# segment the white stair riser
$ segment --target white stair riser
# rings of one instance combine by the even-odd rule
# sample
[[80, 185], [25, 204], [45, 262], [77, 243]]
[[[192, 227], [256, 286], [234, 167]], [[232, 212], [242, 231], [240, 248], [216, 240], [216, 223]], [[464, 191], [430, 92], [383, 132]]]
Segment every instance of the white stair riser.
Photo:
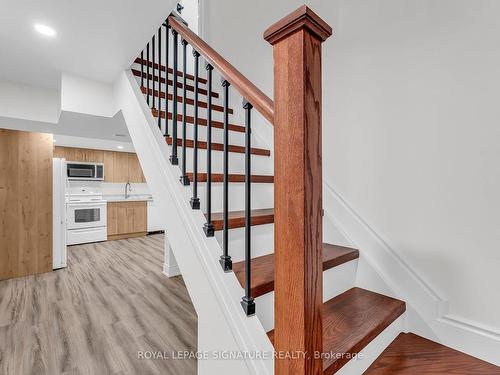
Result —
[[[251, 185], [251, 209], [274, 208], [274, 188], [273, 184], [255, 183]], [[239, 211], [245, 209], [245, 203], [244, 199], [245, 195], [245, 190], [244, 183], [229, 183], [228, 191], [229, 189], [229, 211]], [[223, 183], [212, 183], [211, 195], [212, 201], [212, 212], [223, 212]], [[198, 188], [198, 194], [203, 212], [206, 212], [206, 205], [207, 201], [206, 196], [206, 183], [199, 183]]]
[[[354, 286], [357, 266], [357, 260], [353, 260], [323, 272], [323, 301], [327, 301], [341, 294]], [[264, 329], [267, 331], [274, 329], [274, 292], [272, 292], [256, 298], [256, 314], [263, 325]]]
[[[251, 227], [251, 242], [252, 258], [273, 253], [274, 245], [274, 224], [266, 224]], [[245, 259], [245, 229], [243, 228], [230, 229], [228, 234], [229, 240], [229, 252], [234, 263]], [[222, 239], [223, 231], [216, 231], [216, 238], [222, 248], [223, 241]]]
[[[244, 121], [242, 104], [242, 100], [239, 99], [239, 95], [235, 93], [231, 94], [229, 104], [229, 108], [233, 110], [232, 115], [230, 112], [229, 117], [230, 123], [240, 125], [244, 125]], [[222, 92], [218, 86], [214, 84], [214, 91], [219, 93], [219, 98], [212, 97], [212, 104], [222, 107], [223, 103]], [[212, 110], [212, 118], [215, 120], [222, 121], [224, 112]], [[199, 118], [207, 118], [207, 108], [199, 107]], [[194, 106], [187, 103], [186, 107], [188, 115], [194, 115]], [[198, 100], [201, 102], [207, 103], [207, 95], [198, 94]], [[187, 90], [187, 98], [194, 100], [194, 92]], [[173, 101], [169, 98], [168, 103], [169, 112], [171, 112], [173, 107]], [[178, 100], [178, 113], [182, 114], [182, 103]], [[162, 98], [161, 106], [161, 110], [165, 110], [165, 98]], [[181, 97], [183, 96], [183, 89], [178, 89], [177, 95]], [[168, 92], [173, 95], [173, 87], [169, 86]], [[165, 85], [161, 84], [160, 89], [162, 93], [165, 89]], [[155, 97], [155, 107], [158, 107], [158, 97]], [[136, 76], [136, 80], [140, 86], [141, 78]], [[157, 81], [155, 84], [155, 90], [159, 89]], [[150, 96], [150, 102], [152, 106], [153, 96]], [[152, 81], [150, 81], [150, 89], [154, 88], [153, 87]], [[200, 88], [205, 88], [205, 85], [200, 85]], [[194, 85], [188, 81], [188, 85]], [[145, 80], [143, 84], [147, 84]]]
[[[271, 158], [267, 156], [253, 155], [251, 157], [251, 174], [273, 175], [273, 162]], [[229, 155], [229, 173], [244, 174], [245, 172], [245, 154], [230, 152]], [[212, 151], [212, 173], [223, 173], [223, 151]], [[198, 149], [198, 172], [201, 173], [206, 171], [206, 165], [207, 151], [203, 149]], [[193, 161], [194, 157], [192, 148], [186, 147], [186, 172], [193, 172]], [[180, 168], [182, 164], [182, 147], [177, 146], [177, 154]], [[171, 147], [170, 147], [170, 153], [172, 152]]]
[[[244, 126], [244, 119], [238, 119], [236, 115], [229, 113], [229, 124]], [[214, 121], [223, 122], [224, 114], [223, 112], [218, 110], [212, 109], [212, 120]], [[203, 119], [208, 119], [208, 109], [200, 106], [198, 108], [198, 118]], [[186, 108], [186, 113], [190, 116], [194, 116], [194, 104], [187, 103]], [[178, 104], [178, 114], [183, 115], [183, 103], [179, 101]], [[173, 113], [173, 102], [169, 98], [168, 105], [168, 112]], [[165, 112], [165, 101], [162, 97], [161, 110]], [[158, 109], [158, 100], [156, 97], [155, 102], [155, 108]], [[152, 106], [152, 96], [150, 99], [150, 106]], [[147, 97], [144, 95], [145, 99]]]
[[404, 313], [386, 328], [364, 348], [360, 352], [359, 357], [352, 359], [339, 370], [335, 375], [356, 375], [363, 374], [368, 368], [388, 346], [400, 333], [405, 331], [406, 312]]
[[[223, 100], [222, 87], [215, 82], [212, 87], [212, 92], [220, 94], [218, 98], [212, 96], [212, 104], [222, 106], [223, 104]], [[230, 97], [229, 108], [235, 109], [236, 106], [242, 106], [242, 101], [235, 102], [234, 97], [232, 96]], [[161, 92], [165, 92], [165, 83], [158, 85], [158, 81], [155, 81], [154, 90], [157, 91], [159, 86]], [[200, 93], [198, 95], [198, 100], [207, 103], [207, 95]], [[186, 92], [186, 96], [191, 99], [194, 99], [194, 91], [188, 90]], [[183, 97], [183, 88], [178, 88], [177, 93], [178, 96]], [[168, 92], [173, 95], [173, 86], [168, 86]], [[206, 108], [200, 108], [200, 113], [206, 114]], [[150, 90], [153, 89], [153, 83], [150, 79], [149, 88]], [[200, 84], [199, 88], [204, 90], [206, 89], [206, 85]], [[135, 77], [140, 87], [141, 77]], [[188, 86], [194, 86], [194, 82], [188, 80]], [[147, 87], [147, 82], [144, 78], [144, 86]], [[150, 96], [150, 100], [152, 101], [153, 96]], [[180, 79], [178, 83], [183, 83]], [[155, 102], [158, 98], [156, 95]], [[164, 98], [162, 98], [163, 104], [164, 102]], [[173, 102], [170, 99], [169, 102]], [[138, 70], [140, 71], [140, 67]]]
[[[229, 145], [244, 146], [245, 144], [245, 135], [244, 133], [229, 131]], [[219, 143], [223, 144], [224, 130], [217, 128], [212, 128], [212, 143]], [[207, 127], [199, 125], [198, 128], [198, 140], [206, 142], [207, 138]], [[186, 130], [186, 139], [190, 140], [194, 140], [194, 125], [187, 123]], [[178, 139], [182, 139], [182, 124], [183, 123], [179, 122], [177, 135]], [[169, 119], [169, 134], [172, 138], [172, 124]], [[260, 147], [252, 138], [252, 147]], [[162, 122], [162, 129], [164, 129], [163, 124]]]

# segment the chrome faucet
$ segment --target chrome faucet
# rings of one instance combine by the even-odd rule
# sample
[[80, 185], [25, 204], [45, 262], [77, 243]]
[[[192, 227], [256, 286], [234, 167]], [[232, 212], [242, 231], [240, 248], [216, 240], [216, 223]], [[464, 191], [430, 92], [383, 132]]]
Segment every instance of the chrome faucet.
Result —
[[130, 182], [127, 182], [125, 186], [125, 199], [128, 199], [129, 197], [129, 192], [133, 191], [132, 190], [132, 188]]

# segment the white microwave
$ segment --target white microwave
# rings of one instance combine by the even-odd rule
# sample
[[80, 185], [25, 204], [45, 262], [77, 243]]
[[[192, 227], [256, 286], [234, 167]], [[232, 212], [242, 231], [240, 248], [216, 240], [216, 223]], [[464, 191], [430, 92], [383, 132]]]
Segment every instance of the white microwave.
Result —
[[66, 163], [67, 167], [67, 174], [68, 180], [85, 180], [104, 181], [104, 163], [95, 163], [73, 162], [69, 161]]

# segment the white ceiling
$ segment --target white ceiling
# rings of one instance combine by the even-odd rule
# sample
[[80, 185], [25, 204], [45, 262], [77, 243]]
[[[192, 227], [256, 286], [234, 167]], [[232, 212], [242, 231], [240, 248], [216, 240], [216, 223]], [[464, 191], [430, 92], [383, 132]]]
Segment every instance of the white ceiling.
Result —
[[[104, 82], [112, 82], [122, 70], [127, 68], [155, 31], [174, 7], [176, 0], [0, 0], [0, 80], [25, 83], [35, 86], [58, 88], [62, 71]], [[55, 29], [57, 33], [55, 38], [44, 37], [36, 32], [33, 27], [36, 23], [45, 24]]]

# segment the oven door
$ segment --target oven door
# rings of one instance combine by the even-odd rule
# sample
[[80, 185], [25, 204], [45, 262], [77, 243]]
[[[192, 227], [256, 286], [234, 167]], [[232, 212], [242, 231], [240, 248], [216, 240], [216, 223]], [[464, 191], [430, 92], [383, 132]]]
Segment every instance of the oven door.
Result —
[[67, 230], [75, 229], [94, 228], [107, 226], [107, 212], [106, 208], [107, 206], [106, 202], [101, 203], [68, 203], [67, 224]]

